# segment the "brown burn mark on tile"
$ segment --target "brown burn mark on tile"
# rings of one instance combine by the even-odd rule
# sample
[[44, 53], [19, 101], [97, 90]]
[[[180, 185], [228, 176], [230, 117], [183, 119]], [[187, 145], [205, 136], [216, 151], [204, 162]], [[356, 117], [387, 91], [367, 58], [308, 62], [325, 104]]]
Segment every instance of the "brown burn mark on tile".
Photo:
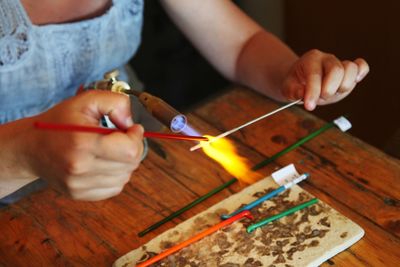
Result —
[[340, 236], [340, 238], [346, 238], [348, 234], [347, 232], [343, 232]]

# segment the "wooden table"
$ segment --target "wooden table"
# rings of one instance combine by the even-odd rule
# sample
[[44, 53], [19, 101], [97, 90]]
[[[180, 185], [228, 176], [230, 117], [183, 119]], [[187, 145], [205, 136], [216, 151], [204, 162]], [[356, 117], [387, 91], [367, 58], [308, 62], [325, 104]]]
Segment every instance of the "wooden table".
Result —
[[[201, 152], [189, 152], [190, 142], [166, 141], [151, 141], [149, 155], [120, 195], [109, 200], [92, 203], [73, 201], [50, 189], [36, 193], [11, 206], [0, 211], [0, 266], [109, 266], [119, 257], [175, 225], [189, 218], [241, 189], [241, 185], [237, 183], [142, 238], [137, 237], [138, 232], [231, 178], [225, 171]], [[278, 168], [293, 162], [299, 171], [311, 173], [312, 179], [302, 183], [302, 187], [360, 225], [367, 233], [361, 240], [323, 265], [354, 266], [400, 266], [400, 161], [386, 155], [380, 151], [337, 129], [332, 128], [299, 148], [281, 157], [275, 162], [260, 170], [264, 175], [269, 175]], [[231, 137], [240, 152], [254, 164], [277, 152], [321, 126], [325, 123], [297, 106], [235, 133]], [[278, 107], [275, 103], [247, 89], [234, 88], [196, 109], [189, 115], [189, 119], [200, 132], [214, 135], [234, 127]], [[339, 110], [337, 116], [343, 115]]]

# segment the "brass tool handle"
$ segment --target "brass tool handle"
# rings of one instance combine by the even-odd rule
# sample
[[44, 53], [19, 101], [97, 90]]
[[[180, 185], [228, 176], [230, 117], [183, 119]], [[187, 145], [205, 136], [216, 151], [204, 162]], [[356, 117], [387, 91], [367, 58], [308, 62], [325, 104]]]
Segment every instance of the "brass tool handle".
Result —
[[104, 79], [102, 80], [96, 81], [92, 83], [88, 86], [88, 89], [94, 89], [112, 91], [112, 92], [128, 94], [134, 94], [131, 88], [127, 82], [122, 81], [118, 80], [119, 72], [118, 70], [113, 70], [104, 74]]

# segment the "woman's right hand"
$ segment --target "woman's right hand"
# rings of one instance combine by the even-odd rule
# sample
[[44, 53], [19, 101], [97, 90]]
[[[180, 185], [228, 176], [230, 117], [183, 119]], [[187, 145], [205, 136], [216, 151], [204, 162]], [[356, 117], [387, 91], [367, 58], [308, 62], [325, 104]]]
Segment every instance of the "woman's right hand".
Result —
[[36, 121], [94, 126], [98, 126], [102, 116], [106, 114], [119, 129], [127, 129], [126, 133], [118, 132], [105, 135], [90, 133], [53, 131], [37, 129], [33, 129], [24, 142], [26, 146], [24, 150], [25, 164], [31, 173], [46, 180], [51, 184], [65, 192], [74, 199], [95, 201], [108, 198], [117, 195], [122, 191], [123, 187], [130, 179], [132, 173], [139, 165], [143, 151], [143, 127], [138, 124], [133, 124], [129, 99], [126, 95], [103, 91], [92, 91], [82, 93], [57, 105], [46, 112], [31, 118], [32, 122]]

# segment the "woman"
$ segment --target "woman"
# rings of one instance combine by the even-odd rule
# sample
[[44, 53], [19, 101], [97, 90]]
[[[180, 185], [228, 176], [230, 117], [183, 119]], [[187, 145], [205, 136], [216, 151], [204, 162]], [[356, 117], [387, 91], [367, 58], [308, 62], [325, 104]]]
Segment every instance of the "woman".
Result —
[[[40, 177], [77, 200], [99, 200], [117, 195], [123, 188], [140, 162], [143, 149], [143, 127], [132, 122], [129, 100], [125, 96], [109, 92], [87, 92], [74, 96], [79, 85], [100, 79], [105, 72], [115, 68], [122, 68], [135, 53], [139, 44], [142, 22], [143, 0], [59, 0], [1, 0], [0, 13], [0, 110], [0, 199]], [[225, 77], [250, 87], [276, 100], [285, 102], [302, 98], [306, 109], [311, 111], [318, 105], [334, 103], [346, 97], [367, 74], [369, 70], [368, 64], [362, 59], [340, 61], [333, 55], [316, 50], [312, 50], [299, 57], [277, 38], [264, 30], [242, 12], [230, 0], [162, 0], [163, 6], [174, 21], [199, 50]], [[104, 136], [79, 133], [52, 133], [33, 129], [33, 121], [40, 121], [89, 125], [98, 125], [100, 118], [106, 113], [117, 127], [128, 129], [126, 134], [116, 133]], [[15, 194], [3, 199], [3, 203], [16, 200]]]

